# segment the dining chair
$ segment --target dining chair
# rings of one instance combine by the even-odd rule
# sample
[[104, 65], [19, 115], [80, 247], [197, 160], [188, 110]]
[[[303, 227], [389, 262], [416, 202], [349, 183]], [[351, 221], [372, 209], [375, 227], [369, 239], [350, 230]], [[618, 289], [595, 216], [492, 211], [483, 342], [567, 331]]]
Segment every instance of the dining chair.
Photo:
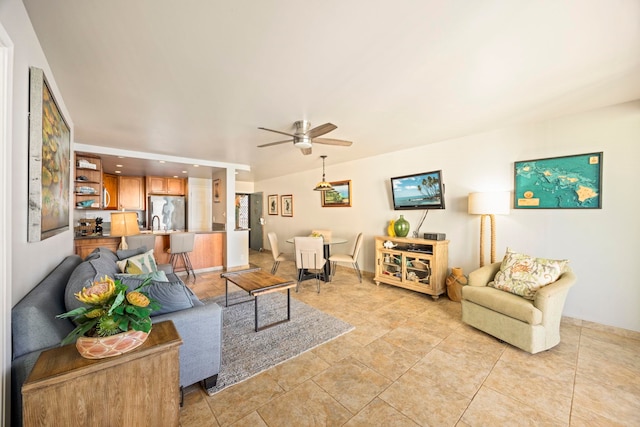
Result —
[[275, 232], [268, 232], [268, 237], [274, 261], [271, 271], [271, 274], [275, 275], [279, 266], [280, 262], [285, 261], [294, 261], [293, 254], [281, 252], [280, 253], [277, 236]]
[[127, 245], [129, 249], [135, 249], [144, 247], [148, 251], [155, 248], [155, 244], [156, 236], [153, 234], [138, 234], [126, 237]]
[[320, 293], [320, 276], [324, 274], [323, 268], [327, 261], [324, 257], [323, 246], [323, 239], [316, 237], [295, 237], [294, 241], [296, 261], [296, 266], [298, 270], [298, 274], [296, 292], [298, 291], [300, 284], [306, 274], [313, 274], [316, 280], [317, 292]]
[[311, 233], [312, 236], [322, 236], [325, 241], [330, 242], [331, 240], [332, 235], [332, 231], [331, 230], [323, 229], [313, 229]]
[[362, 245], [363, 239], [363, 233], [359, 233], [356, 238], [353, 251], [351, 254], [334, 254], [329, 257], [329, 261], [331, 264], [331, 281], [333, 280], [333, 276], [335, 275], [338, 262], [348, 263], [352, 264], [358, 276], [360, 283], [362, 283], [362, 275], [358, 263], [358, 256]]

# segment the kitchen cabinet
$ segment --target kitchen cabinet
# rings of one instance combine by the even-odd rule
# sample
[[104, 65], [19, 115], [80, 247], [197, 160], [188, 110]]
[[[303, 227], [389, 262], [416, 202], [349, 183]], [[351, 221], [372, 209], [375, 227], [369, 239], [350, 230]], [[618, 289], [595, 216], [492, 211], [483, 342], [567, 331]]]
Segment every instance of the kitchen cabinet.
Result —
[[118, 182], [119, 208], [131, 210], [146, 210], [145, 195], [145, 182], [144, 177], [136, 176], [119, 176]]
[[105, 210], [117, 210], [119, 205], [118, 201], [119, 199], [118, 195], [119, 189], [119, 177], [115, 175], [108, 174], [104, 173], [103, 176], [104, 198], [103, 205]]
[[185, 179], [181, 178], [166, 177], [150, 176], [146, 176], [147, 194], [172, 195], [182, 196], [185, 195]]
[[75, 181], [74, 182], [74, 204], [76, 209], [102, 209], [102, 168], [101, 159], [95, 156], [87, 155], [80, 153], [76, 153]]

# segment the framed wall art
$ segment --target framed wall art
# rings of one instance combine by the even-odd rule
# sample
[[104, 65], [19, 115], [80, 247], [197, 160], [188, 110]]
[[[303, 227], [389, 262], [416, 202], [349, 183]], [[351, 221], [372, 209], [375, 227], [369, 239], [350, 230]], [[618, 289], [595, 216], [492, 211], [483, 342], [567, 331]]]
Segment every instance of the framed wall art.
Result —
[[70, 129], [53, 96], [42, 69], [30, 66], [29, 85], [29, 173], [28, 242], [37, 242], [65, 231], [69, 230], [71, 162], [70, 143]]
[[293, 196], [291, 195], [285, 195], [281, 196], [281, 216], [288, 217], [292, 217], [293, 215]]
[[602, 205], [602, 170], [603, 152], [574, 155], [514, 162], [514, 209], [600, 209]]
[[279, 195], [276, 194], [272, 195], [268, 195], [268, 214], [271, 215], [278, 215], [278, 196]]
[[332, 190], [324, 191], [321, 194], [322, 207], [351, 207], [352, 196], [351, 185], [351, 180], [345, 180], [343, 181], [329, 182], [333, 188]]
[[221, 180], [216, 178], [213, 182], [213, 202], [216, 203], [220, 203], [221, 197]]

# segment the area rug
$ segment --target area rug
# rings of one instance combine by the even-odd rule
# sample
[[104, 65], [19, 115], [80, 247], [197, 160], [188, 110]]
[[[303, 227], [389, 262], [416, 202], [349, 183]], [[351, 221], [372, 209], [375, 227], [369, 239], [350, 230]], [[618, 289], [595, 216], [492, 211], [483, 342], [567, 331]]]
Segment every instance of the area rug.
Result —
[[[354, 329], [351, 325], [291, 297], [291, 320], [258, 332], [254, 331], [254, 301], [225, 307], [225, 295], [208, 300], [218, 303], [223, 309], [222, 363], [216, 386], [207, 390], [208, 394], [212, 395], [230, 386], [250, 378], [266, 370], [338, 337]], [[274, 292], [259, 297], [259, 326], [265, 325], [286, 318], [286, 293]], [[233, 292], [229, 297], [230, 304], [250, 297], [245, 292]]]

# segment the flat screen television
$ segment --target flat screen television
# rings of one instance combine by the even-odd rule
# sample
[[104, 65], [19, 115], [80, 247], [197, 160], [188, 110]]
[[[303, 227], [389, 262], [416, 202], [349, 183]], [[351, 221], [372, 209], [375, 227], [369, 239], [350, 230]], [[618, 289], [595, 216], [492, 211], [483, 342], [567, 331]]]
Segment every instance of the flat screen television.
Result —
[[444, 189], [444, 185], [442, 181], [442, 170], [427, 172], [414, 174], [391, 178], [391, 185], [394, 209], [399, 210], [443, 209], [445, 209]]

